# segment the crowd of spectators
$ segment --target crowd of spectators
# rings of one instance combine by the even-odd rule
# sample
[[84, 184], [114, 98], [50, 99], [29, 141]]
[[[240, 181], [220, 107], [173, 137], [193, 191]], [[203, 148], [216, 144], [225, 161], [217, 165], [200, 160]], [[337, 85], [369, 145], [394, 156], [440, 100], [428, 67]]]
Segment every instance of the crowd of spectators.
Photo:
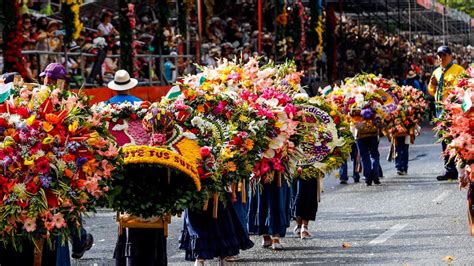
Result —
[[[399, 34], [392, 34], [388, 33], [377, 26], [361, 25], [356, 21], [343, 17], [342, 19], [341, 28], [336, 31], [337, 37], [337, 69], [338, 79], [349, 77], [361, 72], [380, 74], [387, 78], [393, 79], [397, 80], [400, 84], [410, 76], [410, 71], [417, 75], [420, 83], [423, 83], [430, 78], [432, 72], [438, 64], [435, 52], [437, 47], [442, 44], [442, 40], [424, 36], [414, 36], [410, 42], [406, 36]], [[454, 60], [465, 68], [471, 64], [474, 56], [474, 47], [450, 43]]]
[[[98, 17], [96, 12], [90, 16], [81, 17], [86, 27], [78, 39], [66, 47], [64, 45], [64, 33], [61, 22], [47, 17], [26, 14], [22, 16], [24, 43], [23, 50], [46, 51], [54, 53], [38, 55], [34, 53], [26, 55], [27, 79], [34, 80], [45, 66], [51, 62], [60, 62], [66, 64], [73, 84], [80, 85], [84, 82], [100, 85], [114, 78], [113, 74], [119, 67], [120, 44], [117, 13], [102, 9]], [[436, 66], [436, 57], [433, 52], [438, 44], [421, 36], [415, 36], [411, 42], [401, 35], [387, 33], [376, 26], [362, 25], [343, 16], [336, 31], [336, 49], [337, 59], [334, 73], [338, 74], [333, 80], [341, 80], [361, 72], [381, 74], [388, 78], [393, 78], [402, 83], [409, 76], [413, 79], [412, 71], [421, 85]], [[135, 31], [136, 53], [140, 55], [162, 54], [166, 56], [160, 60], [144, 56], [137, 57], [138, 79], [144, 83], [154, 82], [162, 84], [172, 84], [179, 76], [195, 73], [197, 31], [197, 18], [193, 15], [187, 17], [188, 32], [180, 32], [176, 19], [170, 19], [162, 28], [163, 42], [157, 45], [156, 33], [159, 28], [159, 23], [154, 10], [148, 4], [140, 4], [135, 7], [137, 24]], [[241, 57], [245, 60], [257, 54], [258, 46], [258, 36], [256, 10], [251, 1], [240, 0], [234, 5], [223, 7], [216, 1], [214, 10], [225, 10], [205, 18], [199, 58], [201, 65], [216, 66], [216, 58], [228, 58]], [[300, 68], [317, 80], [323, 80], [327, 71], [325, 64], [328, 58], [325, 53], [317, 61], [314, 49], [309, 48], [300, 56]], [[262, 40], [262, 51], [259, 55], [264, 60], [275, 60], [275, 52], [274, 20], [272, 12], [264, 12]], [[465, 67], [471, 62], [474, 51], [471, 46], [451, 45], [456, 61]], [[263, 10], [272, 10], [271, 3], [267, 3]], [[288, 57], [293, 58], [292, 50], [288, 48]], [[64, 49], [67, 49], [68, 57], [64, 57]], [[79, 57], [73, 53], [83, 53]]]

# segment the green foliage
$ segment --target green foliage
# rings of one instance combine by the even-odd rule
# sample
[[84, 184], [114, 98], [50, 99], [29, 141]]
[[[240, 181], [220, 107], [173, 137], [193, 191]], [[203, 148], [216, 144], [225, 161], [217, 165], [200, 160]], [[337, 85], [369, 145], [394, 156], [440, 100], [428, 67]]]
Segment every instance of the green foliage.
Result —
[[443, 1], [438, 1], [442, 4], [447, 6], [451, 8], [453, 8], [466, 13], [472, 17], [474, 17], [474, 1], [470, 0], [445, 0]]
[[113, 189], [109, 191], [110, 203], [110, 207], [118, 211], [146, 218], [154, 216], [161, 216], [165, 214], [175, 215], [179, 214], [187, 208], [202, 208], [203, 200], [208, 197], [205, 192], [197, 192], [193, 179], [180, 172], [156, 165], [148, 164], [130, 164], [125, 167], [124, 172], [124, 178], [114, 180], [112, 185]]

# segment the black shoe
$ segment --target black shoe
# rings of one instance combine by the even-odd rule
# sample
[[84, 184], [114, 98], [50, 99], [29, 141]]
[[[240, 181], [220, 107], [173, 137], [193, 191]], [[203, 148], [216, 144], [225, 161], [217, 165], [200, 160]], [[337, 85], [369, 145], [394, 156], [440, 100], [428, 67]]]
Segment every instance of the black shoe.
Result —
[[359, 183], [360, 182], [360, 178], [354, 178], [354, 183]]
[[439, 181], [454, 180], [458, 179], [456, 175], [446, 174], [445, 175], [437, 176], [437, 180]]
[[73, 251], [71, 256], [75, 259], [79, 259], [82, 258], [85, 252], [91, 249], [94, 242], [93, 236], [91, 234], [87, 234], [85, 243], [80, 251], [76, 252]]
[[372, 186], [372, 182], [366, 182], [366, 186]]
[[373, 181], [375, 185], [380, 185], [381, 183], [379, 179], [377, 179]]
[[399, 170], [397, 170], [397, 174], [399, 175], [403, 175], [403, 171]]
[[340, 183], [341, 184], [347, 185], [349, 183], [345, 180], [341, 180]]

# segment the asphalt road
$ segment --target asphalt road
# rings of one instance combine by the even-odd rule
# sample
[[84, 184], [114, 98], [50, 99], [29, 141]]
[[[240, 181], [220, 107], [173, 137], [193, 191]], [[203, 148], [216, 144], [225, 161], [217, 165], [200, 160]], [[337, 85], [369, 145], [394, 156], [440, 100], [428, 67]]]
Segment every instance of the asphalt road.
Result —
[[[364, 183], [341, 185], [334, 175], [326, 177], [324, 182], [325, 186], [316, 221], [309, 224], [314, 237], [309, 240], [300, 240], [291, 233], [292, 227], [288, 229], [287, 237], [281, 240], [286, 250], [277, 252], [261, 248], [259, 237], [252, 237], [256, 247], [241, 253], [242, 261], [232, 264], [253, 265], [272, 264], [293, 265], [323, 263], [328, 264], [391, 264], [406, 265], [455, 263], [460, 264], [470, 264], [474, 262], [473, 253], [474, 240], [468, 233], [467, 218], [466, 191], [460, 191], [456, 182], [439, 182], [434, 178], [443, 172], [442, 161], [440, 157], [440, 144], [434, 144], [433, 134], [427, 126], [414, 145], [410, 145], [410, 162], [407, 176], [397, 176], [393, 163], [385, 161], [389, 143], [384, 139], [380, 143], [381, 160], [384, 176], [381, 186], [366, 187]], [[95, 246], [80, 260], [73, 260], [73, 265], [114, 265], [112, 257], [117, 231], [112, 211], [103, 210], [87, 219], [86, 229], [95, 236]], [[177, 249], [178, 240], [182, 224], [182, 218], [173, 217], [168, 239], [168, 260], [171, 265], [193, 265], [184, 261], [184, 253]]]

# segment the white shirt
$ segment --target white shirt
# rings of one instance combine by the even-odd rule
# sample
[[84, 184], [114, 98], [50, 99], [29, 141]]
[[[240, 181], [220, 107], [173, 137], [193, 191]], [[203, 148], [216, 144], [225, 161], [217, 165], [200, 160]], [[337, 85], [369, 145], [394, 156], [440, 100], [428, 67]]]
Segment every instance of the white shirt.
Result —
[[102, 34], [102, 36], [108, 36], [114, 28], [114, 26], [110, 23], [109, 23], [106, 25], [105, 25], [102, 23], [100, 23], [98, 27], [98, 29]]

